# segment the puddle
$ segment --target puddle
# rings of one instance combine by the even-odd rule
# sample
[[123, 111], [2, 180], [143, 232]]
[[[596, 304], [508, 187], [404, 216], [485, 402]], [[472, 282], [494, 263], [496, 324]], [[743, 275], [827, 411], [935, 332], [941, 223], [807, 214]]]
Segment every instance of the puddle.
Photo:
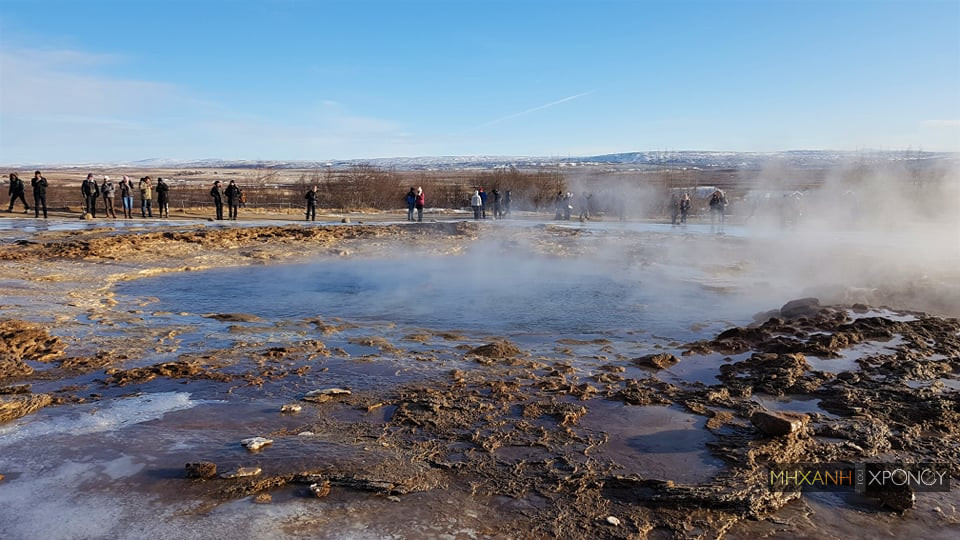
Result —
[[876, 355], [895, 353], [897, 348], [905, 343], [903, 336], [897, 336], [887, 341], [873, 341], [860, 343], [852, 347], [838, 351], [840, 358], [822, 358], [814, 356], [806, 356], [806, 359], [812, 370], [839, 373], [845, 371], [856, 371], [860, 369], [858, 359]]
[[723, 469], [723, 462], [710, 454], [705, 445], [713, 439], [712, 433], [705, 429], [706, 418], [688, 413], [675, 406], [633, 406], [602, 400], [594, 400], [589, 403], [589, 411], [581, 420], [581, 425], [607, 432], [609, 441], [591, 452], [592, 457], [599, 459], [608, 458], [624, 466], [623, 474], [634, 474], [651, 479], [671, 479], [679, 483], [695, 484], [708, 482]]

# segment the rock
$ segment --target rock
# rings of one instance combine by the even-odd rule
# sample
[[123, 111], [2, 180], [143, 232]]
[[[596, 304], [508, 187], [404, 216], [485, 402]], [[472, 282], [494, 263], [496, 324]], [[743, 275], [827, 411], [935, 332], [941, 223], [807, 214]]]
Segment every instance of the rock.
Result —
[[605, 519], [607, 523], [613, 526], [620, 526], [621, 522], [617, 517], [613, 516], [609, 516]]
[[890, 491], [884, 491], [879, 494], [879, 499], [881, 504], [897, 512], [903, 512], [914, 507], [916, 498], [912, 489], [908, 488], [904, 490]]
[[349, 217], [345, 217], [341, 219], [341, 223], [351, 223], [351, 219]]
[[818, 299], [810, 297], [801, 299], [792, 300], [780, 308], [780, 315], [786, 318], [790, 319], [799, 317], [816, 315], [820, 310], [820, 304]]
[[388, 496], [387, 499], [388, 500], [392, 502], [400, 502], [400, 497], [391, 495], [392, 496]]
[[468, 351], [468, 354], [490, 358], [505, 358], [517, 356], [521, 354], [521, 350], [509, 341], [501, 340], [474, 348]]
[[227, 479], [232, 479], [256, 476], [262, 473], [261, 467], [240, 467], [220, 475], [220, 478]]
[[324, 389], [309, 391], [301, 400], [319, 403], [323, 403], [332, 400], [335, 396], [350, 395], [351, 393], [350, 389], [334, 388], [328, 388]]
[[250, 451], [256, 451], [265, 446], [273, 443], [273, 440], [261, 437], [257, 436], [259, 437], [248, 438], [240, 441], [242, 445]]
[[762, 432], [768, 435], [777, 436], [785, 435], [799, 431], [809, 420], [808, 416], [804, 414], [789, 412], [773, 412], [760, 410], [752, 414], [750, 418], [751, 423], [755, 426]]
[[85, 212], [81, 215], [80, 219], [83, 220], [92, 220], [93, 218], [91, 214]]
[[217, 465], [211, 462], [193, 462], [185, 464], [186, 474], [187, 478], [201, 478], [206, 479], [215, 477], [217, 472]]
[[259, 322], [263, 320], [256, 315], [243, 313], [216, 313], [212, 314], [207, 314], [201, 315], [205, 318], [209, 318], [224, 322]]
[[51, 396], [46, 394], [30, 394], [26, 395], [0, 395], [0, 423], [9, 421], [26, 415], [36, 411], [48, 405], [52, 402]]
[[272, 496], [268, 493], [261, 493], [256, 496], [253, 501], [258, 504], [268, 504], [272, 502]]
[[281, 413], [298, 413], [302, 410], [302, 406], [298, 404], [286, 404], [281, 407]]
[[635, 364], [641, 367], [647, 367], [657, 369], [664, 369], [673, 366], [679, 362], [679, 358], [672, 354], [666, 353], [659, 353], [657, 354], [650, 354], [633, 360]]
[[331, 485], [329, 480], [323, 480], [323, 481], [316, 483], [310, 485], [309, 488], [311, 492], [315, 497], [320, 498], [326, 497], [330, 493]]

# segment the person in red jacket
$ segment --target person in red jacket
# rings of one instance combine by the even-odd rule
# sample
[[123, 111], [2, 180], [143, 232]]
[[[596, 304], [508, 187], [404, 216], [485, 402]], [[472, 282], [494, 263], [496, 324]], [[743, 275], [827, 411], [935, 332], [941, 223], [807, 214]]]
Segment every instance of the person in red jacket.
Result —
[[425, 203], [425, 196], [422, 187], [418, 187], [415, 202], [415, 206], [417, 211], [418, 217], [417, 221], [422, 222], [423, 211]]

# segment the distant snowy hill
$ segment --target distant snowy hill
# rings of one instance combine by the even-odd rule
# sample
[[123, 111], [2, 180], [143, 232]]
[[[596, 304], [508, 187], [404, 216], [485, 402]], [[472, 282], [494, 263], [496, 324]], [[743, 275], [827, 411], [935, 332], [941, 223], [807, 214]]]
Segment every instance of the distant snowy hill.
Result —
[[159, 158], [109, 163], [47, 164], [13, 164], [10, 168], [67, 168], [90, 169], [117, 168], [185, 168], [208, 169], [215, 168], [278, 169], [293, 169], [344, 168], [361, 165], [400, 170], [437, 170], [490, 169], [510, 167], [525, 169], [552, 167], [598, 167], [616, 169], [648, 168], [652, 167], [757, 169], [775, 163], [796, 168], [819, 168], [832, 167], [846, 163], [876, 163], [905, 160], [922, 161], [926, 163], [941, 161], [960, 162], [960, 153], [909, 151], [853, 151], [797, 150], [778, 152], [655, 151], [634, 152], [575, 157], [473, 156], [440, 156], [308, 161], [248, 160], [226, 160], [213, 158], [194, 160]]

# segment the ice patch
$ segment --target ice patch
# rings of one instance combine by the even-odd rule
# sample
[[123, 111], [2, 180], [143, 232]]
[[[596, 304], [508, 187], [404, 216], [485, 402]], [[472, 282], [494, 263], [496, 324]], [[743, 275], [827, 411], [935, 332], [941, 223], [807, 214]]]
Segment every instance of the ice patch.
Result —
[[37, 416], [28, 417], [13, 425], [0, 428], [0, 447], [30, 439], [58, 434], [79, 435], [116, 430], [129, 426], [161, 418], [165, 413], [191, 408], [206, 401], [189, 399], [191, 394], [184, 392], [163, 392], [113, 400], [104, 405], [100, 403], [81, 406], [85, 409], [77, 413], [60, 415], [34, 420]]

